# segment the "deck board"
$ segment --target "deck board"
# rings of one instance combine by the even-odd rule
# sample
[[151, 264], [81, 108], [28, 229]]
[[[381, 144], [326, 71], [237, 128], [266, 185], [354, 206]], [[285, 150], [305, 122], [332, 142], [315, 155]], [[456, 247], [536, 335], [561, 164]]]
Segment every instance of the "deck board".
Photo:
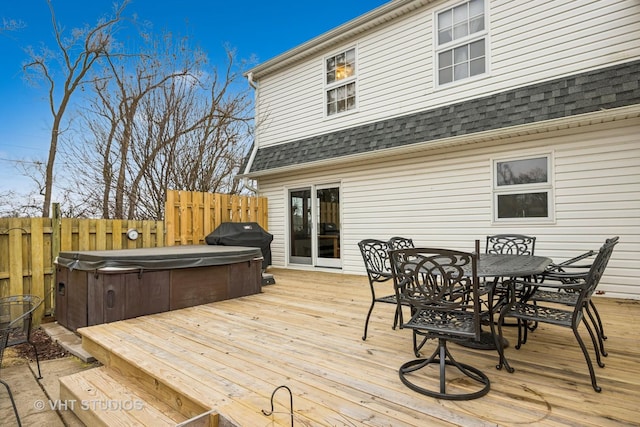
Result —
[[[474, 350], [450, 344], [455, 357], [486, 372], [492, 381], [489, 394], [477, 400], [458, 402], [436, 400], [413, 392], [400, 382], [397, 371], [400, 365], [413, 357], [410, 331], [391, 329], [395, 307], [387, 304], [377, 304], [370, 321], [368, 340], [362, 341], [363, 324], [370, 301], [367, 277], [271, 268], [277, 283], [264, 287], [260, 294], [81, 329], [88, 346], [105, 365], [129, 363], [138, 370], [141, 382], [164, 382], [185, 400], [193, 400], [194, 407], [215, 408], [224, 416], [252, 425], [289, 425], [287, 393], [276, 394], [276, 415], [267, 418], [260, 411], [270, 409], [270, 396], [277, 386], [286, 385], [293, 391], [296, 425], [390, 426], [459, 425], [472, 426], [525, 424], [603, 426], [637, 425], [637, 410], [640, 405], [640, 334], [633, 324], [640, 313], [640, 301], [596, 300], [607, 332], [605, 368], [595, 368], [603, 393], [593, 392], [584, 358], [570, 330], [544, 325], [530, 335], [528, 343], [519, 351], [510, 346], [505, 350], [515, 373], [496, 370], [497, 356], [495, 351]], [[506, 338], [515, 343], [515, 328], [505, 328]], [[428, 343], [423, 353], [429, 353], [435, 344]]]

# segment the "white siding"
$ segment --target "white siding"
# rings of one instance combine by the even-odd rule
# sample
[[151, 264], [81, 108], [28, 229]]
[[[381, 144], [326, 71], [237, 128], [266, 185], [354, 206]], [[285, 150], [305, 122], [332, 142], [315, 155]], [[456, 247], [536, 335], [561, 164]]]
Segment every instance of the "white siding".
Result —
[[[549, 0], [545, 1], [515, 0], [489, 1], [490, 74], [485, 77], [438, 89], [433, 84], [433, 12], [452, 5], [458, 1], [434, 2], [435, 6], [422, 8], [401, 19], [395, 19], [349, 43], [343, 43], [330, 50], [299, 63], [277, 74], [260, 78], [259, 100], [261, 121], [259, 140], [261, 146], [276, 144], [451, 103], [471, 97], [475, 97], [633, 59], [640, 58], [640, 3], [636, 0]], [[358, 46], [358, 111], [340, 117], [324, 118], [323, 56], [350, 46]]]
[[[269, 231], [275, 236], [272, 246], [274, 266], [285, 266], [285, 228], [287, 189], [306, 185], [333, 182], [341, 182], [343, 272], [365, 274], [357, 242], [365, 238], [387, 239], [395, 234], [412, 237], [418, 245], [473, 250], [473, 241], [480, 238], [483, 243], [486, 235], [504, 232], [517, 232], [537, 236], [536, 253], [562, 261], [588, 249], [598, 249], [607, 237], [619, 235], [622, 241], [616, 248], [601, 285], [607, 296], [640, 298], [640, 119], [506, 140], [490, 142], [445, 150], [434, 150], [387, 158], [376, 163], [368, 161], [303, 173], [260, 179], [261, 195], [269, 197]], [[553, 153], [556, 223], [512, 225], [492, 225], [492, 159], [520, 155]]]

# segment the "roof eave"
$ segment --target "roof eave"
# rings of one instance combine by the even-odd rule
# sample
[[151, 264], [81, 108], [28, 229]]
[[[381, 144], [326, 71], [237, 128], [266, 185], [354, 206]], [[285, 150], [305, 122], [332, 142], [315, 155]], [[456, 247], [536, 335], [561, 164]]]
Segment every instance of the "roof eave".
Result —
[[640, 117], [640, 103], [628, 106], [612, 109], [604, 109], [594, 113], [588, 113], [557, 119], [520, 125], [457, 136], [396, 147], [315, 161], [246, 173], [241, 176], [252, 179], [307, 169], [366, 160], [370, 160], [419, 151], [431, 150], [525, 136], [563, 130]]
[[295, 62], [306, 58], [324, 50], [391, 20], [408, 13], [434, 0], [393, 0], [348, 22], [320, 35], [277, 56], [251, 69], [244, 73], [245, 78], [251, 74], [253, 79], [258, 79], [262, 76], [272, 73]]

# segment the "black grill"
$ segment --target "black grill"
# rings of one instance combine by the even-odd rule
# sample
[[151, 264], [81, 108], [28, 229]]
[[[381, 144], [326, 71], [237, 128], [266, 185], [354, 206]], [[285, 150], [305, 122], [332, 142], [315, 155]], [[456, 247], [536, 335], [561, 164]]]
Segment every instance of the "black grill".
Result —
[[264, 230], [258, 223], [252, 222], [245, 222], [241, 223], [233, 222], [223, 222], [212, 232], [206, 236], [205, 240], [208, 245], [241, 246], [246, 247], [256, 247], [260, 248], [264, 259], [262, 265], [263, 272], [271, 263], [272, 259], [270, 246], [273, 239], [273, 235]]

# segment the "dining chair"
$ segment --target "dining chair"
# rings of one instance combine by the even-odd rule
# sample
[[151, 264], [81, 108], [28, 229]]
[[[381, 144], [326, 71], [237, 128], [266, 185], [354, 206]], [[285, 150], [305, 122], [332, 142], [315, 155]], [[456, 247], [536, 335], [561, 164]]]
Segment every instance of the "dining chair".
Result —
[[[392, 275], [389, 262], [388, 249], [388, 242], [376, 239], [364, 239], [358, 243], [367, 273], [371, 292], [371, 303], [366, 318], [362, 339], [366, 340], [368, 329], [368, 323], [372, 312], [376, 302], [391, 304], [396, 304], [396, 297], [395, 293], [386, 293], [382, 296], [378, 296], [377, 288], [383, 283], [388, 282], [388, 292], [392, 292]], [[402, 314], [401, 310], [396, 309], [393, 326], [394, 330], [401, 319]]]
[[[40, 368], [38, 355], [36, 346], [31, 340], [31, 332], [33, 324], [33, 314], [39, 306], [42, 301], [39, 296], [31, 295], [15, 295], [7, 297], [0, 298], [0, 369], [1, 367], [4, 353], [6, 348], [25, 343], [31, 345], [34, 350], [38, 369], [38, 379], [42, 379]], [[6, 381], [0, 379], [7, 391], [19, 426], [21, 423], [14, 398], [9, 385]]]
[[[591, 358], [578, 329], [580, 323], [584, 324], [590, 336], [595, 352], [598, 365], [604, 367], [600, 357], [600, 352], [597, 333], [593, 324], [593, 319], [589, 314], [589, 308], [593, 307], [591, 299], [607, 266], [615, 246], [619, 240], [618, 236], [605, 241], [604, 245], [600, 248], [594, 261], [578, 283], [565, 283], [566, 278], [575, 278], [575, 273], [568, 273], [556, 272], [552, 275], [545, 275], [544, 287], [554, 287], [559, 290], [564, 289], [570, 289], [577, 293], [576, 300], [571, 309], [559, 308], [555, 305], [542, 305], [540, 301], [532, 302], [516, 298], [515, 294], [511, 291], [510, 302], [501, 310], [498, 326], [501, 335], [502, 320], [508, 317], [516, 318], [519, 325], [518, 332], [518, 342], [515, 349], [520, 349], [522, 344], [526, 342], [527, 330], [525, 326], [528, 322], [538, 322], [572, 329], [574, 335], [582, 351], [590, 373], [592, 387], [597, 392], [601, 392], [601, 387], [597, 385], [596, 377]], [[525, 288], [532, 288], [539, 287], [541, 283], [515, 279], [509, 279], [508, 284], [510, 291], [517, 284]]]
[[[474, 367], [456, 360], [447, 346], [448, 342], [480, 341], [481, 326], [480, 303], [478, 291], [477, 254], [443, 249], [419, 248], [410, 248], [390, 251], [390, 260], [399, 310], [401, 300], [411, 305], [412, 313], [410, 321], [400, 323], [400, 329], [407, 328], [436, 340], [438, 344], [431, 356], [408, 361], [399, 367], [399, 376], [403, 384], [416, 392], [440, 399], [453, 400], [466, 400], [478, 398], [487, 394], [490, 388], [490, 381], [486, 374]], [[439, 375], [436, 383], [430, 375], [433, 370], [427, 367], [435, 363], [439, 368]], [[446, 380], [449, 374], [453, 374], [453, 380]]]
[[[545, 272], [536, 279], [541, 285], [532, 288], [523, 299], [531, 303], [536, 304], [539, 302], [555, 303], [573, 307], [577, 301], [579, 293], [579, 286], [584, 280], [593, 262], [585, 263], [584, 262], [598, 253], [591, 250], [572, 258], [559, 263], [554, 263], [550, 264]], [[607, 338], [604, 333], [604, 329], [599, 312], [592, 299], [590, 299], [587, 309], [587, 313], [590, 319], [599, 339], [600, 350], [603, 356], [607, 356], [607, 352], [604, 348], [604, 342]], [[560, 288], [555, 288], [552, 281], [550, 287], [544, 284], [545, 278], [568, 286]], [[537, 324], [532, 325], [534, 326], [527, 328], [531, 331], [536, 330]], [[523, 344], [526, 343], [526, 334], [523, 340]]]
[[[534, 255], [535, 247], [536, 237], [522, 234], [496, 234], [486, 236], [485, 254], [516, 255]], [[493, 308], [498, 311], [504, 303], [506, 295], [505, 288], [500, 284], [505, 278], [493, 278], [494, 283], [492, 288], [490, 288], [486, 282], [481, 282], [481, 294], [488, 294], [490, 289], [493, 290]], [[515, 289], [518, 293], [522, 293], [522, 289]], [[508, 324], [505, 326], [517, 326], [514, 324]]]

